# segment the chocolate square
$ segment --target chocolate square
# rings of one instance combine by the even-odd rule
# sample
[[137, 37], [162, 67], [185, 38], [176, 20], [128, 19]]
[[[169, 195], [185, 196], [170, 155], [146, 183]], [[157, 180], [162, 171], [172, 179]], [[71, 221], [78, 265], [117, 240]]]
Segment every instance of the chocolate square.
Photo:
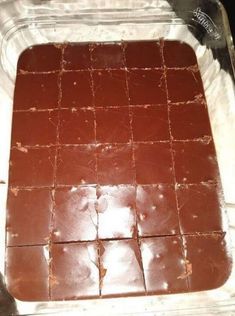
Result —
[[232, 264], [230, 256], [227, 247], [224, 234], [207, 234], [209, 235], [191, 236], [184, 236], [185, 246], [187, 253], [187, 258], [188, 262], [191, 266], [191, 273], [188, 277], [189, 287], [190, 291], [200, 291], [204, 290], [215, 289], [221, 286], [225, 283], [229, 276], [231, 272]]
[[130, 100], [130, 105], [138, 105], [161, 104], [166, 103], [167, 99], [166, 98], [166, 93], [164, 77], [163, 71], [159, 70], [155, 70], [151, 69], [152, 70], [128, 70], [128, 81]]
[[60, 115], [61, 119], [60, 117], [59, 138], [60, 144], [87, 144], [95, 142], [95, 129], [94, 112], [91, 110], [86, 110], [78, 109], [72, 108], [74, 109], [61, 110]]
[[122, 47], [122, 45], [118, 43], [99, 43], [97, 44], [91, 44], [91, 51], [92, 65], [93, 69], [117, 69], [124, 68], [124, 55]]
[[169, 140], [170, 137], [169, 132], [168, 114], [167, 105], [161, 106], [136, 107], [131, 109], [132, 113], [132, 119], [133, 137], [134, 141], [148, 141], [165, 140]]
[[30, 246], [26, 247], [13, 247], [7, 248], [6, 255], [6, 271], [7, 289], [12, 296], [17, 299], [23, 301], [45, 301], [49, 300], [49, 290], [48, 286], [49, 270], [49, 263], [46, 258], [48, 254], [48, 246]]
[[60, 69], [62, 58], [62, 49], [53, 44], [46, 44], [44, 45], [35, 45], [28, 48], [22, 52], [19, 58], [17, 67], [19, 74], [21, 71], [36, 72], [42, 72], [57, 71]]
[[52, 109], [57, 107], [58, 99], [59, 95], [58, 82], [58, 74], [52, 74], [31, 74], [17, 75], [14, 96], [14, 110], [41, 109]]
[[222, 221], [221, 214], [223, 210], [224, 206], [224, 202], [221, 190], [216, 185], [202, 184], [196, 184], [194, 185], [182, 185], [178, 186], [176, 191], [178, 200], [179, 211], [179, 215], [182, 233], [193, 233], [206, 232], [221, 231], [223, 226], [222, 225]]
[[134, 148], [135, 150], [136, 179], [138, 184], [146, 184], [169, 183], [173, 183], [172, 159], [171, 156], [170, 144], [168, 142], [164, 143], [158, 143], [140, 144], [136, 144]]
[[169, 101], [172, 103], [192, 101], [196, 101], [197, 99], [204, 98], [203, 86], [201, 80], [200, 73], [188, 70], [170, 70], [168, 69], [166, 74], [167, 78], [167, 84]]
[[170, 68], [180, 68], [189, 67], [195, 65], [197, 65], [197, 59], [194, 51], [192, 47], [188, 44], [183, 42], [177, 41], [164, 41], [163, 50], [165, 65]]
[[87, 70], [91, 68], [91, 59], [90, 55], [89, 44], [84, 43], [78, 43], [80, 44], [67, 45], [65, 46], [63, 58], [63, 68], [67, 70]]
[[95, 209], [96, 195], [96, 188], [91, 186], [77, 186], [79, 187], [58, 188], [55, 192], [55, 204], [53, 222], [53, 227], [52, 240], [55, 242], [67, 242], [72, 241], [95, 240], [97, 233], [97, 214]]
[[134, 41], [132, 42], [128, 42], [124, 43], [125, 51], [126, 64], [128, 68], [150, 68], [161, 67], [162, 65], [162, 61], [160, 49], [160, 43], [157, 41], [141, 41], [143, 42], [138, 41]]
[[97, 194], [98, 198], [97, 205], [97, 209], [99, 220], [98, 235], [100, 239], [121, 238], [131, 238], [136, 231], [136, 216], [134, 206], [135, 208], [135, 187], [127, 185], [121, 185], [117, 186], [103, 186], [98, 188]]
[[58, 119], [58, 111], [47, 111], [19, 112], [15, 112], [13, 116], [12, 135], [12, 145], [14, 146], [18, 144], [26, 145], [30, 146], [45, 145], [49, 145], [56, 144], [57, 131]]
[[52, 245], [52, 275], [50, 279], [51, 296], [53, 300], [71, 300], [81, 298], [87, 298], [99, 295], [99, 279], [98, 256], [98, 250], [95, 242], [83, 242], [85, 243], [63, 244], [58, 244]]
[[124, 106], [129, 104], [128, 97], [126, 81], [126, 74], [125, 70], [104, 70], [100, 71], [93, 71], [92, 76], [93, 76], [94, 90], [95, 104], [97, 107], [102, 106]]
[[96, 183], [96, 171], [95, 148], [93, 145], [82, 145], [78, 146], [70, 146], [62, 147], [58, 149], [57, 172], [56, 179], [57, 185], [73, 185], [88, 184], [92, 184]]
[[14, 188], [9, 190], [8, 196], [7, 209], [8, 210], [6, 227], [7, 233], [7, 245], [10, 246], [34, 245], [47, 244], [50, 234], [50, 223], [53, 205], [51, 193], [49, 189], [37, 189], [21, 190]]
[[196, 103], [191, 104], [171, 105], [170, 110], [170, 116], [171, 132], [174, 139], [178, 140], [193, 139], [211, 135], [211, 131], [208, 113], [206, 108], [204, 104]]
[[10, 165], [10, 179], [9, 181], [11, 186], [16, 186], [25, 187], [29, 186], [33, 187], [44, 186], [52, 186], [54, 181], [53, 177], [54, 171], [55, 153], [55, 149], [51, 148], [31, 148], [19, 147], [11, 150]]
[[182, 292], [188, 292], [187, 280], [184, 256], [183, 255], [183, 246], [180, 238], [175, 236], [170, 237], [159, 237], [147, 238], [141, 239], [141, 255], [142, 253], [144, 271], [146, 287], [147, 292], [157, 294], [177, 293]]
[[214, 146], [212, 141], [208, 143], [207, 141], [192, 141], [188, 142], [173, 142], [173, 151], [175, 163], [175, 167], [176, 181], [179, 183], [196, 183], [201, 182], [216, 181], [218, 178], [218, 169]]
[[78, 72], [65, 72], [62, 74], [61, 85], [62, 93], [61, 106], [65, 108], [80, 107], [89, 107], [93, 105], [92, 86], [90, 73], [87, 71], [80, 71]]
[[118, 184], [132, 184], [134, 181], [134, 174], [132, 156], [132, 146], [128, 144], [124, 145], [99, 145], [97, 148], [97, 161], [98, 183], [101, 184], [113, 185]]
[[130, 141], [131, 137], [131, 130], [129, 112], [128, 108], [124, 107], [120, 107], [118, 108], [100, 109], [96, 109], [96, 136], [97, 142], [110, 143], [126, 143]]
[[139, 236], [149, 236], [166, 235], [170, 235], [179, 234], [179, 224], [178, 213], [176, 205], [176, 200], [175, 191], [173, 186], [160, 184], [158, 185], [152, 185], [138, 186], [137, 189], [136, 202], [137, 212], [138, 226]]
[[101, 292], [102, 296], [119, 295], [143, 294], [145, 292], [140, 252], [138, 244], [136, 240], [117, 240], [113, 241], [108, 241], [100, 242], [101, 252], [101, 256], [100, 260], [101, 264], [101, 278], [100, 282], [101, 286]]

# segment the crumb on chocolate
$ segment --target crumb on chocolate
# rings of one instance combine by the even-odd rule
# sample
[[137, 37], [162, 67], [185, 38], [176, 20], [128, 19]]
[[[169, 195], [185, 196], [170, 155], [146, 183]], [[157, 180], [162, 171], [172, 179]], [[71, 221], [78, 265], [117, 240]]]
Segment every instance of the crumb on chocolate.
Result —
[[202, 136], [204, 137], [200, 140], [205, 144], [209, 144], [212, 140], [212, 137], [210, 136]]
[[50, 286], [53, 287], [57, 285], [59, 285], [59, 283], [56, 277], [52, 275], [50, 275], [49, 278]]
[[107, 269], [101, 266], [100, 269], [100, 288], [102, 288], [103, 282], [103, 280], [107, 272]]
[[10, 190], [13, 194], [16, 198], [17, 197], [19, 190], [18, 188], [11, 188]]
[[177, 277], [177, 279], [185, 279], [189, 276], [192, 275], [192, 262], [191, 264], [189, 260], [185, 260], [185, 267], [186, 271], [184, 273]]
[[22, 146], [23, 145], [19, 142], [16, 142], [17, 148], [18, 150], [24, 153], [28, 153], [28, 149]]
[[19, 73], [23, 75], [26, 74], [28, 74], [28, 71], [27, 71], [20, 69]]

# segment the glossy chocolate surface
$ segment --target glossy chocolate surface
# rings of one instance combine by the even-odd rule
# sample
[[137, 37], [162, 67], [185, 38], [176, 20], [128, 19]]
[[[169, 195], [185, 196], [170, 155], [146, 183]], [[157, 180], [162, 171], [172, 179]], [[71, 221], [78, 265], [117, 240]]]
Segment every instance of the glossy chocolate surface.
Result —
[[23, 52], [18, 63], [14, 102], [9, 188], [7, 207], [6, 276], [9, 292], [18, 299], [29, 301], [66, 300], [88, 298], [177, 293], [212, 289], [223, 285], [230, 273], [231, 265], [223, 222], [224, 203], [215, 151], [202, 83], [195, 54], [187, 44], [173, 41], [136, 41], [113, 43], [52, 44], [35, 46]]
[[59, 139], [60, 143], [65, 144], [87, 144], [95, 142], [95, 136], [94, 123], [95, 125], [94, 113], [92, 110], [86, 109], [81, 109], [74, 108], [70, 109], [65, 109], [60, 111], [60, 128]]
[[42, 188], [38, 188], [36, 189], [28, 189], [10, 190], [7, 208], [8, 209], [7, 224], [7, 237], [9, 246], [32, 245], [39, 245], [48, 242], [50, 234], [50, 219], [53, 208], [53, 198], [50, 189]]
[[193, 236], [185, 236], [183, 237], [187, 251], [187, 260], [192, 264], [191, 268], [192, 272], [188, 277], [189, 288], [193, 291], [213, 289], [222, 286], [226, 281], [231, 270], [231, 261], [228, 260], [228, 255], [227, 250], [226, 243], [224, 239], [224, 234], [207, 234], [209, 235]]
[[129, 110], [125, 106], [120, 108], [104, 108], [96, 110], [96, 139], [98, 143], [128, 143], [131, 139], [131, 128]]
[[132, 122], [133, 140], [137, 142], [140, 141], [158, 141], [169, 140], [170, 138], [168, 119], [168, 111], [166, 105], [160, 105], [156, 106], [154, 105], [150, 105], [145, 107], [134, 107], [131, 109], [132, 117]]
[[216, 156], [214, 145], [211, 140], [206, 139], [206, 141], [202, 140], [189, 142], [173, 142], [173, 153], [175, 164], [175, 174], [177, 183], [189, 183], [212, 182], [217, 181], [218, 176], [218, 172]]
[[164, 73], [162, 70], [150, 69], [149, 70], [143, 69], [129, 69], [128, 72], [128, 84], [129, 92], [130, 104], [135, 105], [140, 105], [159, 104], [166, 103], [167, 99], [166, 95], [166, 91], [164, 87]]
[[139, 236], [147, 236], [168, 235], [172, 235], [179, 234], [179, 224], [177, 208], [175, 194], [174, 185], [158, 184], [160, 185], [151, 185], [137, 186], [136, 197], [136, 206], [138, 222], [138, 228]]
[[46, 302], [49, 298], [49, 271], [48, 267], [49, 261], [47, 260], [48, 246], [33, 246], [21, 247], [8, 247], [6, 254], [7, 258], [6, 265], [6, 273], [9, 277], [8, 278], [8, 288], [13, 296], [19, 300], [28, 301], [45, 300]]
[[89, 187], [84, 186], [74, 187], [59, 188], [55, 190], [54, 195], [54, 218], [53, 223], [52, 238], [53, 242], [93, 240], [95, 240], [97, 235], [97, 213], [95, 208], [96, 194], [96, 188], [91, 186]]
[[61, 98], [60, 102], [60, 106], [65, 108], [69, 108], [78, 107], [76, 108], [85, 107], [89, 107], [92, 103], [93, 95], [92, 97], [91, 77], [89, 71], [83, 70], [85, 71], [73, 72], [75, 71], [69, 72], [61, 72], [59, 87], [60, 87], [60, 93], [59, 97]]
[[[220, 231], [222, 226], [222, 217], [221, 210], [223, 210], [224, 206], [222, 202], [223, 198], [221, 195], [221, 189], [217, 185], [205, 183], [197, 184], [186, 185], [182, 184], [177, 186], [176, 191], [178, 202], [179, 212], [179, 216], [181, 227], [181, 231], [184, 233], [189, 233], [215, 231]], [[213, 217], [212, 214], [212, 209], [213, 211]]]
[[99, 279], [98, 250], [96, 242], [84, 243], [62, 244], [53, 244], [51, 250], [52, 260], [50, 280], [50, 292], [52, 300], [62, 300], [66, 299], [69, 300], [73, 299], [97, 296], [99, 295]]
[[47, 73], [49, 74], [41, 73], [25, 73], [21, 73], [17, 75], [15, 88], [14, 101], [14, 110], [33, 110], [52, 109], [58, 106], [59, 93], [58, 82], [58, 74], [54, 73]]
[[58, 148], [57, 157], [57, 161], [56, 178], [55, 183], [58, 185], [76, 185], [83, 184], [87, 183], [92, 184], [96, 183], [95, 148], [93, 145], [86, 146], [82, 145], [80, 146], [63, 146]]
[[187, 278], [181, 277], [186, 274], [186, 269], [183, 251], [182, 242], [180, 237], [174, 236], [169, 237], [153, 237], [146, 239], [141, 239], [141, 247], [143, 262], [143, 266], [145, 275], [146, 283], [146, 287], [147, 291], [156, 293], [158, 294], [163, 293], [186, 292], [188, 291]]
[[144, 294], [145, 290], [141, 258], [141, 255], [138, 243], [136, 240], [132, 239], [133, 240], [124, 240], [104, 241], [100, 243], [101, 251], [100, 255], [101, 277], [101, 282], [100, 286], [101, 290], [101, 294], [104, 296], [108, 296], [117, 294], [122, 295], [132, 295], [136, 293], [140, 294]]
[[98, 236], [100, 239], [125, 238], [132, 238], [136, 232], [136, 224], [135, 201], [136, 197], [135, 190], [135, 186], [121, 185], [119, 186], [104, 186], [97, 189], [97, 195], [98, 197], [96, 207], [98, 215], [98, 219], [99, 223], [98, 228]]
[[[57, 136], [58, 114], [58, 110], [51, 111], [47, 111], [36, 112], [38, 111], [15, 112], [13, 120], [13, 124], [14, 126], [12, 136], [12, 144], [16, 146], [19, 144], [26, 144], [30, 146], [55, 145]], [[39, 120], [42, 123], [38, 124]]]
[[29, 148], [23, 147], [21, 143], [18, 143], [19, 145], [11, 150], [10, 171], [10, 182], [11, 186], [20, 187], [33, 187], [52, 186], [54, 180], [55, 160], [55, 156], [56, 152], [54, 147], [31, 147]]

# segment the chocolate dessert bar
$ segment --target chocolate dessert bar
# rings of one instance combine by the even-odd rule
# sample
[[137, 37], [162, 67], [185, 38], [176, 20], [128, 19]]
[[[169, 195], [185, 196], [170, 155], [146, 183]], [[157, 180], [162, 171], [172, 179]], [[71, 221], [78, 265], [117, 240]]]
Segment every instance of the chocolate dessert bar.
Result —
[[175, 41], [149, 41], [90, 43], [71, 43], [36, 45], [25, 50], [21, 55], [18, 62], [14, 99], [6, 232], [6, 277], [8, 290], [15, 298], [25, 301], [43, 301], [179, 293], [207, 290], [222, 286], [230, 275], [231, 263], [223, 223], [224, 202], [214, 144], [202, 81], [195, 53], [189, 45]]

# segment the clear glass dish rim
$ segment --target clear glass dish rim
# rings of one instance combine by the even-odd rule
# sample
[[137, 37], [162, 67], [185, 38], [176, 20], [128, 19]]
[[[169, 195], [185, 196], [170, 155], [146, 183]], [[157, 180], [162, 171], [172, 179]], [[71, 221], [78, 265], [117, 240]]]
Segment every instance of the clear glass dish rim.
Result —
[[[47, 24], [49, 28], [54, 26], [52, 24], [56, 22], [56, 26], [58, 26], [62, 23], [73, 23], [73, 24], [77, 22], [77, 14], [71, 13], [66, 14], [62, 17], [58, 13], [58, 16], [53, 14], [53, 19], [51, 19], [51, 12], [47, 12], [49, 13], [40, 17], [35, 12], [35, 16], [31, 15], [32, 16], [25, 18], [15, 18], [15, 22], [20, 23], [23, 28], [29, 24], [27, 23], [35, 23], [35, 18], [38, 25], [43, 25]], [[223, 21], [223, 30], [224, 30], [229, 52], [231, 60], [231, 64], [233, 65], [233, 72], [235, 67], [235, 55], [233, 49], [233, 43], [229, 24], [227, 14], [222, 4], [217, 0], [213, 1], [209, 0], [211, 2], [216, 3], [220, 9]], [[160, 18], [160, 23], [172, 22], [176, 24], [180, 22], [180, 19], [175, 18], [173, 13], [170, 9], [168, 13], [166, 9], [167, 14], [162, 18]], [[96, 9], [91, 9], [93, 10], [87, 9], [89, 10], [81, 10], [80, 16], [84, 14], [88, 16], [89, 14], [93, 15]], [[226, 303], [222, 307], [231, 307], [230, 311], [235, 311], [235, 299], [232, 304]], [[198, 311], [209, 306], [204, 306], [206, 307], [201, 307], [197, 309], [193, 307], [193, 312], [194, 311]], [[115, 9], [111, 10], [105, 11], [107, 13], [113, 13], [118, 11]], [[135, 9], [131, 9], [126, 11], [135, 13]], [[15, 0], [11, 2], [13, 6], [18, 0]], [[156, 21], [160, 17], [156, 15], [154, 21]], [[18, 30], [18, 29], [11, 33], [7, 33], [9, 36]], [[1, 42], [0, 48], [1, 50], [4, 49]], [[221, 308], [221, 304], [215, 307], [216, 308]], [[3, 3], [8, 1], [3, 1], [0, 5], [0, 8]], [[27, 3], [28, 2], [23, 0], [22, 3]], [[148, 15], [143, 18], [148, 19]], [[127, 21], [124, 17], [122, 21]], [[3, 40], [8, 40], [6, 36]], [[26, 302], [24, 304], [32, 304]], [[164, 310], [164, 312], [168, 312], [168, 310]], [[101, 9], [100, 12], [105, 12]], [[188, 296], [188, 293], [183, 294]], [[192, 310], [192, 309], [187, 309], [188, 311]], [[57, 1], [51, 1], [52, 3]], [[124, 12], [121, 9], [120, 12]], [[2, 26], [0, 23], [0, 29]], [[42, 314], [48, 314], [47, 312]], [[113, 23], [114, 21], [108, 22]], [[79, 304], [80, 300], [77, 301]], [[6, 27], [6, 24], [3, 25]], [[37, 25], [34, 26], [37, 28]], [[213, 308], [211, 305], [210, 308]], [[169, 309], [169, 313], [171, 312]]]

